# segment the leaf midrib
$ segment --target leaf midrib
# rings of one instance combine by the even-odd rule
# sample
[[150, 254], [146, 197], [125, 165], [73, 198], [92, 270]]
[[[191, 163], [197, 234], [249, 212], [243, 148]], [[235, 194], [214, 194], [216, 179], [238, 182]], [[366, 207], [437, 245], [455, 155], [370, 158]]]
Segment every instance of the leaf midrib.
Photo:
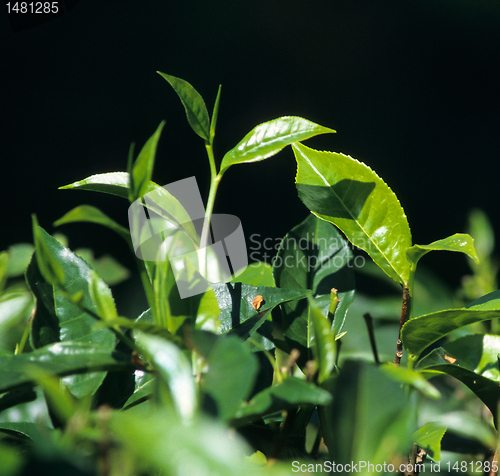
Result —
[[315, 173], [319, 176], [326, 186], [328, 186], [339, 201], [342, 205], [351, 218], [362, 231], [370, 240], [370, 242], [374, 244], [376, 248], [401, 280], [404, 281], [402, 276], [396, 269], [392, 263], [378, 245], [372, 238], [372, 237], [360, 223], [353, 215], [349, 209], [345, 206], [344, 202], [334, 190], [331, 184], [327, 180], [314, 165], [305, 155], [301, 153], [302, 156]]

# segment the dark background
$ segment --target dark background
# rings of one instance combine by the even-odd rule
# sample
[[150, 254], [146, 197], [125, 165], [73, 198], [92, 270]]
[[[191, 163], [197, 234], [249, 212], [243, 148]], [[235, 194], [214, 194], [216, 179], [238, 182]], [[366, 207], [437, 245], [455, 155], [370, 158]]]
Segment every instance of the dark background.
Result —
[[[56, 188], [96, 173], [125, 170], [130, 142], [140, 148], [164, 118], [167, 122], [160, 143], [154, 178], [161, 185], [196, 174], [202, 192], [206, 194], [209, 172], [203, 141], [189, 129], [181, 103], [169, 85], [154, 71], [158, 70], [186, 79], [203, 95], [211, 112], [219, 83], [223, 85], [216, 146], [218, 160], [258, 123], [283, 115], [299, 115], [337, 130], [337, 134], [308, 140], [308, 146], [347, 153], [369, 164], [395, 191], [408, 215], [415, 242], [424, 244], [464, 230], [469, 209], [479, 206], [488, 213], [500, 236], [497, 181], [500, 138], [500, 3], [496, 0], [407, 0], [291, 0], [241, 1], [217, 0], [82, 0], [60, 2], [61, 14], [48, 22], [8, 17], [4, 8], [0, 19], [1, 215], [0, 250], [18, 241], [31, 241], [31, 214], [35, 212], [42, 227], [53, 233], [52, 222], [80, 203], [95, 204], [126, 226], [127, 203], [117, 198], [89, 192], [61, 190]], [[255, 233], [278, 239], [307, 215], [294, 187], [295, 163], [290, 149], [264, 162], [233, 167], [224, 177], [214, 211], [239, 215], [247, 237]], [[70, 247], [87, 246], [119, 257], [127, 250], [113, 234], [95, 225], [68, 225], [60, 229], [70, 238]], [[454, 286], [467, 269], [465, 257], [449, 253], [436, 253], [424, 260]]]

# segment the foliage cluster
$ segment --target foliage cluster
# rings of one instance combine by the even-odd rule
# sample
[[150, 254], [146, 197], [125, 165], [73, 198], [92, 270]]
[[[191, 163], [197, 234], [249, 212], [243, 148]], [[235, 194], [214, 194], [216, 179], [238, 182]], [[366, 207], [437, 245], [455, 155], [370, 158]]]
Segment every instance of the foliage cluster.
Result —
[[[127, 271], [110, 258], [95, 259], [89, 250], [70, 251], [62, 236], [48, 234], [33, 217], [34, 245], [17, 245], [0, 254], [0, 375], [0, 473], [7, 475], [30, 474], [46, 470], [98, 475], [173, 474], [186, 475], [293, 474], [316, 465], [344, 467], [352, 462], [370, 462], [362, 474], [415, 474], [427, 465], [440, 463], [442, 473], [465, 461], [469, 474], [488, 469], [496, 447], [500, 341], [497, 319], [500, 315], [500, 291], [496, 290], [492, 235], [486, 218], [478, 211], [470, 219], [477, 246], [469, 234], [457, 234], [426, 245], [414, 244], [404, 210], [389, 186], [368, 166], [344, 154], [314, 150], [302, 144], [306, 138], [335, 131], [298, 117], [282, 117], [256, 126], [217, 164], [213, 152], [220, 88], [211, 117], [200, 94], [185, 80], [160, 73], [182, 100], [191, 129], [204, 141], [211, 171], [210, 188], [203, 224], [196, 231], [179, 199], [152, 181], [156, 150], [163, 122], [135, 158], [131, 147], [127, 171], [95, 175], [61, 188], [86, 190], [119, 196], [131, 204], [153, 190], [158, 192], [158, 203], [141, 202], [168, 223], [156, 261], [136, 260], [149, 308], [139, 316], [119, 316], [110, 287], [127, 277]], [[185, 253], [195, 250], [210, 276], [217, 275], [217, 264], [206, 253], [216, 193], [223, 175], [234, 165], [265, 160], [289, 145], [293, 149], [298, 169], [296, 177], [298, 196], [312, 213], [284, 237], [273, 266], [254, 262], [229, 282], [213, 282], [208, 291], [181, 300], [170, 260], [173, 252], [181, 259], [185, 282], [195, 285], [197, 276]], [[467, 254], [474, 273], [463, 283], [461, 306], [443, 284], [416, 265], [430, 251], [453, 251]], [[123, 238], [136, 256], [129, 230], [92, 206], [82, 205], [65, 214], [55, 225], [84, 222], [106, 226]], [[375, 296], [355, 291], [355, 272], [364, 279], [387, 284], [390, 292]], [[357, 256], [372, 259], [355, 270]]]

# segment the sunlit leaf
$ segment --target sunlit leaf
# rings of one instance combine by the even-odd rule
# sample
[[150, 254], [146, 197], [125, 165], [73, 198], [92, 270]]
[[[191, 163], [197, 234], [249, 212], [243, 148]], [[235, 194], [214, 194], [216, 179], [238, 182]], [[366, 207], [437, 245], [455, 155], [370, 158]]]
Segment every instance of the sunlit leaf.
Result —
[[49, 374], [60, 376], [72, 375], [84, 372], [94, 372], [108, 370], [122, 370], [132, 368], [129, 356], [115, 351], [111, 352], [93, 344], [78, 342], [60, 342], [36, 350], [29, 353], [14, 355], [0, 355], [0, 371], [2, 375], [0, 382], [0, 392], [4, 392], [25, 384], [36, 384], [33, 374], [33, 369], [38, 367]]
[[441, 397], [440, 392], [419, 372], [407, 367], [398, 366], [391, 363], [380, 366], [382, 372], [395, 381], [410, 385], [420, 391], [427, 397], [437, 399]]
[[470, 235], [464, 234], [455, 234], [451, 236], [441, 240], [436, 241], [428, 245], [414, 245], [407, 250], [408, 257], [413, 263], [417, 263], [421, 257], [431, 251], [447, 251], [462, 252], [478, 263], [478, 257], [474, 248], [474, 241]]
[[425, 425], [416, 431], [413, 436], [414, 441], [422, 448], [426, 450], [427, 454], [435, 461], [440, 461], [441, 457], [441, 441], [445, 433], [447, 428], [437, 423], [432, 422]]
[[[64, 279], [54, 287], [43, 278], [37, 265], [38, 261], [33, 259], [28, 269], [27, 278], [30, 286], [37, 299], [37, 307], [31, 330], [31, 342], [34, 348], [60, 341], [75, 341], [93, 344], [111, 353], [114, 349], [115, 341], [114, 334], [108, 329], [104, 328], [98, 329], [94, 327], [98, 319], [96, 306], [92, 300], [89, 288], [91, 275], [93, 271], [88, 264], [39, 227], [39, 239], [44, 245], [45, 250], [51, 258], [64, 272]], [[80, 397], [95, 392], [104, 378], [104, 373], [73, 376], [65, 382], [68, 386], [73, 395]], [[102, 282], [100, 287], [108, 287]]]
[[96, 309], [96, 311], [99, 317], [104, 320], [116, 318], [118, 315], [115, 302], [111, 292], [107, 284], [98, 276], [96, 272], [92, 270], [90, 274], [89, 285], [89, 292]]
[[[212, 284], [220, 309], [221, 332], [224, 333], [241, 325], [252, 319], [256, 326], [258, 322], [262, 324], [265, 314], [277, 306], [286, 302], [302, 299], [311, 294], [311, 291], [300, 289], [283, 289], [259, 286], [252, 286], [239, 283]], [[253, 304], [254, 300], [257, 296], [263, 296], [260, 306], [257, 310]], [[255, 330], [254, 325], [251, 330]]]
[[265, 262], [256, 262], [248, 265], [243, 272], [237, 275], [237, 277], [233, 278], [232, 282], [239, 282], [250, 285], [255, 286], [259, 286], [274, 287], [275, 285], [273, 274], [272, 267], [271, 265]]
[[336, 132], [333, 130], [319, 125], [299, 117], [281, 117], [261, 124], [257, 126], [244, 137], [235, 147], [224, 155], [221, 165], [221, 173], [234, 164], [255, 162], [263, 160], [274, 155], [287, 146], [297, 141], [302, 141], [319, 134], [330, 133]]
[[130, 178], [128, 172], [111, 172], [109, 173], [97, 174], [64, 186], [58, 187], [61, 189], [77, 189], [100, 192], [115, 195], [124, 198], [128, 198], [128, 191]]
[[402, 329], [402, 338], [405, 348], [412, 354], [417, 356], [430, 345], [457, 329], [478, 322], [499, 318], [500, 316], [500, 305], [499, 292], [496, 291], [476, 301], [465, 308], [453, 310], [446, 310], [433, 313], [414, 318], [407, 322]]
[[339, 228], [353, 245], [366, 251], [374, 261], [379, 266], [393, 279], [402, 284], [407, 284], [410, 267], [405, 251], [411, 246], [411, 236], [407, 218], [396, 196], [384, 181], [366, 165], [348, 156], [338, 153], [317, 151], [296, 143], [293, 147], [298, 166], [296, 181], [299, 196], [306, 206], [318, 217], [332, 223]]
[[149, 191], [156, 154], [157, 145], [165, 122], [163, 121], [152, 136], [151, 136], [143, 147], [132, 167], [130, 178], [129, 200], [132, 202], [137, 199], [143, 197], [143, 195]]
[[191, 364], [186, 356], [177, 345], [160, 337], [146, 334], [136, 331], [136, 342], [157, 371], [160, 377], [167, 386], [175, 408], [182, 417], [189, 419], [194, 416], [197, 406], [197, 391], [194, 379], [192, 373]]

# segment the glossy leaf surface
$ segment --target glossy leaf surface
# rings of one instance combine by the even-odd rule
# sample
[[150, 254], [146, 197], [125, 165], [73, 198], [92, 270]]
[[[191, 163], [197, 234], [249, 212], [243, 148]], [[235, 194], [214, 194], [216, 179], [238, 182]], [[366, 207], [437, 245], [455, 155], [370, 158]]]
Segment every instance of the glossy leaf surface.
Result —
[[271, 265], [265, 262], [255, 262], [248, 265], [245, 270], [232, 280], [233, 283], [240, 282], [249, 285], [256, 286], [275, 287], [275, 284], [273, 274], [273, 269]]
[[204, 140], [208, 142], [210, 135], [210, 122], [206, 106], [202, 97], [194, 88], [191, 84], [184, 80], [161, 72], [158, 72], [172, 87], [179, 97], [185, 109], [188, 121], [193, 130]]
[[35, 248], [35, 257], [40, 271], [43, 277], [49, 284], [54, 285], [61, 283], [65, 280], [65, 271], [59, 262], [54, 255], [51, 245], [51, 240], [48, 238], [49, 236], [38, 224], [36, 217], [33, 217], [33, 232]]
[[318, 217], [332, 223], [339, 228], [353, 245], [366, 251], [374, 261], [379, 266], [394, 280], [403, 284], [407, 283], [409, 276], [409, 262], [406, 256], [406, 251], [411, 245], [411, 234], [405, 213], [396, 196], [384, 181], [366, 165], [348, 156], [338, 153], [317, 151], [295, 143], [293, 147], [298, 166], [296, 184], [299, 196], [306, 206]]
[[124, 198], [128, 198], [128, 191], [130, 178], [128, 172], [109, 172], [111, 173], [96, 174], [79, 181], [74, 182], [74, 183], [59, 187], [61, 189], [77, 189], [100, 192], [115, 195]]
[[494, 292], [476, 301], [467, 307], [462, 309], [441, 311], [414, 318], [407, 322], [402, 329], [402, 339], [405, 347], [412, 354], [417, 356], [430, 345], [455, 330], [470, 324], [500, 317], [500, 299], [498, 299], [498, 292]]
[[[329, 315], [331, 288], [337, 289], [340, 302], [337, 306], [331, 328], [331, 333], [336, 335], [340, 333], [346, 317], [347, 311], [354, 298], [354, 285], [353, 255], [348, 243], [335, 227], [311, 214], [300, 224], [292, 229], [283, 239], [274, 264], [273, 270], [276, 283], [281, 289], [311, 289], [317, 306], [325, 317]], [[303, 354], [302, 358], [307, 360], [311, 358], [309, 349], [313, 346], [314, 335], [307, 301], [303, 301], [287, 303], [283, 308], [283, 333], [291, 348], [295, 347]]]
[[182, 417], [189, 419], [193, 417], [197, 406], [197, 392], [192, 373], [191, 365], [187, 357], [177, 345], [160, 337], [146, 334], [140, 332], [136, 332], [136, 342], [158, 372], [160, 377], [167, 385], [175, 408]]
[[28, 383], [34, 384], [33, 372], [37, 367], [50, 374], [61, 376], [78, 374], [84, 372], [93, 372], [108, 370], [123, 370], [131, 367], [130, 357], [115, 351], [111, 352], [96, 345], [80, 342], [60, 342], [36, 350], [30, 353], [15, 355], [6, 355], [0, 356], [0, 371], [2, 375], [0, 382], [0, 393]]
[[417, 263], [420, 258], [431, 251], [445, 251], [462, 252], [478, 263], [478, 257], [474, 248], [474, 240], [469, 234], [455, 234], [451, 236], [441, 240], [436, 241], [428, 245], [414, 245], [407, 250], [408, 257], [413, 263]]
[[274, 155], [287, 146], [297, 141], [302, 141], [319, 134], [330, 133], [336, 132], [333, 130], [319, 125], [299, 117], [281, 117], [261, 124], [257, 126], [244, 137], [234, 148], [227, 152], [223, 158], [221, 165], [221, 173], [232, 165], [242, 163], [249, 163], [263, 160]]
[[500, 354], [500, 336], [496, 335], [482, 334], [472, 334], [457, 339], [447, 343], [441, 347], [452, 356], [458, 356], [454, 363], [473, 371], [496, 382], [500, 382], [500, 370], [498, 364], [498, 357]]
[[[254, 286], [237, 283], [228, 283], [224, 284], [212, 284], [220, 308], [221, 332], [226, 332], [250, 319], [262, 314], [285, 302], [302, 299], [311, 294], [310, 290], [298, 289], [291, 290], [258, 286]], [[263, 297], [261, 306], [257, 311], [252, 304], [254, 299], [259, 295]]]
[[133, 163], [130, 178], [129, 198], [131, 202], [142, 196], [149, 191], [152, 175], [156, 154], [157, 145], [163, 128], [166, 122], [162, 122], [152, 136], [148, 140], [141, 150], [135, 162]]
[[[32, 324], [31, 339], [32, 345], [36, 348], [53, 342], [62, 341], [80, 342], [94, 345], [105, 351], [112, 352], [115, 344], [114, 334], [107, 328], [95, 328], [98, 311], [92, 299], [89, 287], [93, 271], [88, 264], [40, 228], [39, 236], [51, 258], [64, 271], [64, 280], [58, 285], [54, 287], [45, 281], [38, 268], [37, 261], [33, 260], [28, 269], [27, 276], [30, 286], [38, 301], [37, 311]], [[74, 395], [80, 397], [86, 394], [92, 394], [98, 388], [104, 377], [104, 373], [75, 376], [66, 382]], [[108, 294], [108, 298], [112, 299], [110, 290], [102, 280], [96, 276], [100, 292]]]

